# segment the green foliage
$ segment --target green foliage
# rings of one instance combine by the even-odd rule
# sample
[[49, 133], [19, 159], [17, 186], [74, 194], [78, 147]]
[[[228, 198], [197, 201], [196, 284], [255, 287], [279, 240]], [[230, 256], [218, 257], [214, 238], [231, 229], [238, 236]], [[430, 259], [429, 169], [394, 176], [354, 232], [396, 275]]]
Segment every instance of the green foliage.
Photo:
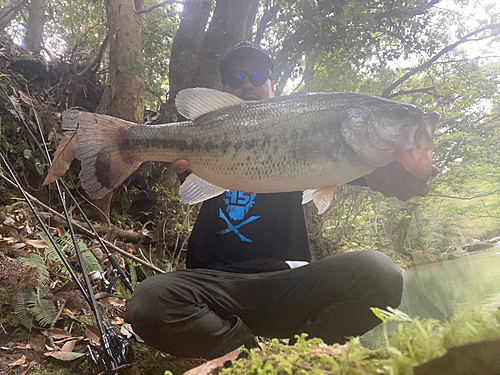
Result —
[[[249, 353], [248, 359], [241, 359], [232, 363], [232, 367], [220, 370], [220, 374], [323, 374], [375, 374], [408, 375], [413, 374], [413, 367], [445, 354], [450, 347], [493, 338], [500, 338], [500, 310], [490, 314], [478, 310], [460, 314], [444, 325], [432, 319], [422, 321], [417, 318], [411, 321], [406, 327], [400, 322], [397, 331], [391, 337], [389, 347], [385, 349], [369, 350], [361, 345], [358, 338], [354, 338], [343, 347], [324, 345], [321, 339], [306, 340], [306, 335], [299, 336], [295, 345], [289, 346], [274, 339], [271, 346], [262, 350], [252, 349]], [[378, 309], [372, 309], [385, 323], [390, 320], [407, 321], [409, 317], [397, 310], [385, 311]]]
[[25, 289], [22, 293], [19, 294], [14, 310], [14, 313], [23, 325], [30, 331], [33, 327], [35, 322], [43, 326], [48, 326], [55, 319], [57, 312], [53, 300], [47, 299], [45, 293], [39, 288], [30, 288]]
[[[84, 242], [78, 239], [78, 244], [87, 273], [91, 273], [95, 271], [99, 271], [102, 272], [102, 268], [97, 259]], [[48, 238], [46, 234], [42, 232], [40, 236], [49, 246], [47, 249], [47, 255], [48, 261], [57, 266], [57, 271], [69, 276], [69, 272], [62, 262], [58, 253]], [[76, 251], [74, 243], [69, 232], [67, 232], [61, 237], [55, 237], [56, 242], [61, 251], [71, 257], [76, 257]]]
[[38, 269], [39, 271], [38, 281], [40, 285], [47, 285], [50, 280], [49, 273], [45, 261], [41, 255], [37, 251], [33, 251], [29, 253], [28, 257], [20, 257], [19, 260], [24, 265], [33, 267]]

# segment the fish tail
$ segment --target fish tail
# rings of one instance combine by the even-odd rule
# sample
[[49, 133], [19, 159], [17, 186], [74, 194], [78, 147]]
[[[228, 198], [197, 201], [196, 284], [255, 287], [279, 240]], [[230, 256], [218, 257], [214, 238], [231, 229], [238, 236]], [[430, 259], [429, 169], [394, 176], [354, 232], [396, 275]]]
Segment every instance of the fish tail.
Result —
[[62, 128], [69, 133], [76, 131], [78, 139], [78, 148], [76, 154], [76, 158], [81, 161], [81, 170], [79, 175], [82, 187], [92, 199], [101, 199], [117, 187], [139, 167], [142, 161], [138, 159], [130, 145], [128, 129], [135, 124], [108, 116], [73, 110], [63, 111]]

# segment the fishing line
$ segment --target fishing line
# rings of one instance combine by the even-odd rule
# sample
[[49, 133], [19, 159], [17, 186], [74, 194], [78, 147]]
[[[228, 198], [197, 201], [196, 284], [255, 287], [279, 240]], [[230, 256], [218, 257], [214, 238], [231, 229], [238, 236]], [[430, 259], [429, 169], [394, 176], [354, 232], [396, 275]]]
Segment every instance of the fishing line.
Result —
[[[89, 277], [84, 264], [82, 254], [75, 235], [73, 226], [68, 213], [63, 193], [60, 186], [59, 181], [55, 181], [58, 193], [64, 212], [70, 233], [82, 271], [86, 287], [81, 282], [39, 215], [18, 178], [2, 148], [0, 146], [0, 156], [9, 173], [19, 189], [28, 205], [40, 224], [65, 266], [68, 270], [82, 292], [90, 306], [96, 319], [101, 336], [101, 347], [98, 353], [94, 353], [91, 347], [87, 345], [87, 357], [92, 373], [95, 374], [112, 370], [124, 364], [132, 363], [134, 359], [134, 353], [128, 341], [114, 332], [111, 326], [108, 322], [104, 322], [98, 308]], [[45, 141], [43, 148], [19, 112], [2, 86], [2, 90], [8, 98], [18, 117], [21, 120], [40, 150], [47, 160], [50, 166], [51, 160]], [[118, 268], [124, 274], [116, 260], [105, 247], [108, 254], [108, 258], [115, 272], [119, 275]], [[104, 245], [94, 228], [90, 223], [85, 215], [84, 216], [88, 224], [98, 238], [100, 243]], [[43, 135], [37, 113], [36, 116], [38, 128], [43, 141]], [[63, 184], [66, 190], [81, 211], [80, 207], [65, 185]], [[124, 283], [128, 290], [132, 289], [130, 282]]]

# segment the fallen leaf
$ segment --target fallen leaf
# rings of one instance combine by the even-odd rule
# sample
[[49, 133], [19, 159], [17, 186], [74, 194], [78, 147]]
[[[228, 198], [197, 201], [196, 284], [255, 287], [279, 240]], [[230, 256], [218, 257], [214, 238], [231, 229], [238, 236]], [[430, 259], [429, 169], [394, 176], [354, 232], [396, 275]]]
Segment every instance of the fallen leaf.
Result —
[[77, 341], [75, 340], [70, 340], [65, 343], [61, 349], [62, 352], [72, 352], [74, 348]]
[[46, 341], [46, 337], [43, 335], [35, 335], [31, 337], [30, 342], [31, 345], [34, 350], [40, 352], [44, 350]]
[[75, 157], [78, 144], [78, 139], [75, 133], [70, 135], [66, 134], [64, 135], [55, 152], [52, 164], [42, 185], [44, 186], [50, 183], [63, 176], [69, 168], [72, 162]]
[[52, 331], [52, 336], [55, 340], [72, 337], [71, 333], [63, 329], [57, 328], [53, 328]]
[[44, 353], [45, 356], [49, 356], [63, 361], [71, 361], [79, 358], [85, 355], [85, 353], [70, 352], [66, 352], [59, 351], [55, 352]]
[[132, 334], [134, 336], [138, 342], [143, 343], [145, 343], [144, 342], [140, 336], [136, 333], [134, 331], [132, 328], [131, 324], [127, 323], [124, 323], [121, 328], [120, 331], [122, 334], [128, 338], [130, 338]]
[[49, 246], [45, 241], [41, 240], [32, 240], [29, 239], [25, 240], [25, 243], [34, 247], [38, 249], [48, 248]]
[[215, 368], [223, 367], [226, 361], [235, 361], [240, 353], [240, 349], [236, 349], [231, 352], [221, 357], [212, 360], [207, 362], [202, 365], [188, 371], [183, 374], [185, 375], [210, 375]]
[[105, 298], [109, 296], [109, 293], [104, 291], [100, 292], [98, 292], [94, 295], [96, 300], [99, 300]]
[[32, 360], [28, 365], [28, 366], [23, 369], [19, 372], [18, 373], [17, 375], [24, 375], [36, 364], [36, 360]]
[[122, 307], [126, 305], [126, 302], [118, 298], [114, 297], [108, 297], [108, 300], [111, 305], [117, 307]]
[[116, 316], [112, 322], [113, 324], [117, 325], [121, 325], [125, 323], [125, 322], [122, 317]]
[[86, 336], [90, 340], [92, 344], [96, 346], [100, 346], [100, 339], [101, 337], [99, 329], [96, 327], [87, 325], [85, 329], [85, 338]]
[[13, 362], [8, 364], [8, 366], [14, 367], [15, 366], [19, 366], [23, 365], [26, 361], [26, 359], [25, 355], [21, 355], [23, 356], [17, 360]]

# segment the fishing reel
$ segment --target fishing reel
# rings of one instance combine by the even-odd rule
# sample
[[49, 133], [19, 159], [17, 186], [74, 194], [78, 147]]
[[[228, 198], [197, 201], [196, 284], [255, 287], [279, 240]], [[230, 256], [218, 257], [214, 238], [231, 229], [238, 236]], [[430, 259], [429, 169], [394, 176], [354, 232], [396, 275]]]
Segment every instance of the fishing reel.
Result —
[[90, 374], [95, 375], [101, 374], [112, 375], [118, 374], [116, 369], [124, 365], [133, 363], [135, 357], [133, 349], [129, 342], [123, 337], [116, 333], [108, 322], [103, 322], [106, 330], [106, 333], [102, 335], [100, 349], [96, 351], [88, 346], [87, 359], [90, 369]]

